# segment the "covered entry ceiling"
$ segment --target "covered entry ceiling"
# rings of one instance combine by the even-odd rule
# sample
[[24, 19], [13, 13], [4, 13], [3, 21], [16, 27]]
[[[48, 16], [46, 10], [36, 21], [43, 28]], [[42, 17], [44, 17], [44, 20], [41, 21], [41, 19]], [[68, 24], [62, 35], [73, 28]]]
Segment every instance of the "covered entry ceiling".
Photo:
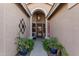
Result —
[[60, 4], [61, 3], [22, 3], [22, 5], [28, 14], [29, 16], [33, 15], [33, 12], [38, 9], [42, 10], [45, 14], [45, 17], [48, 18], [52, 15], [50, 14], [54, 14], [53, 13]]
[[43, 3], [27, 3], [27, 6], [31, 13], [33, 12], [33, 10], [37, 9], [41, 9], [46, 12], [47, 15], [50, 10], [53, 4]]

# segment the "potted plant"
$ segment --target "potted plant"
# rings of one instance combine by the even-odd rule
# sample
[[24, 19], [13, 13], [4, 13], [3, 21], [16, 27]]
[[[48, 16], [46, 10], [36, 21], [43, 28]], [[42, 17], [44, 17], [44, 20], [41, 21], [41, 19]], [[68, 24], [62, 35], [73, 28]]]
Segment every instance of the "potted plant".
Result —
[[26, 56], [26, 55], [28, 52], [26, 48], [22, 47], [20, 48], [18, 49], [20, 49], [18, 53], [20, 54], [18, 55]]
[[52, 37], [54, 38], [45, 39], [43, 42], [43, 46], [46, 51], [50, 53], [49, 54], [57, 55], [61, 55], [65, 53], [63, 52], [62, 54], [62, 52], [64, 48], [58, 41], [56, 37]]
[[28, 51], [27, 52], [28, 48], [28, 45], [25, 44], [25, 41], [27, 41], [22, 38], [20, 38], [19, 40], [18, 38], [17, 45], [18, 43], [18, 48], [17, 48], [19, 56], [20, 55], [25, 56], [26, 55]]
[[50, 52], [55, 55], [56, 55], [58, 50], [56, 44], [55, 43], [51, 43], [49, 44]]
[[28, 52], [32, 52], [31, 51], [33, 48], [34, 43], [33, 40], [24, 38], [19, 38], [21, 39], [18, 39], [17, 43], [18, 45], [18, 49], [17, 47], [18, 53], [18, 54], [23, 56], [27, 55]]
[[63, 48], [63, 46], [62, 45], [57, 43], [52, 43], [54, 44], [50, 44], [50, 47], [49, 45], [51, 53], [55, 55], [61, 55], [61, 51]]

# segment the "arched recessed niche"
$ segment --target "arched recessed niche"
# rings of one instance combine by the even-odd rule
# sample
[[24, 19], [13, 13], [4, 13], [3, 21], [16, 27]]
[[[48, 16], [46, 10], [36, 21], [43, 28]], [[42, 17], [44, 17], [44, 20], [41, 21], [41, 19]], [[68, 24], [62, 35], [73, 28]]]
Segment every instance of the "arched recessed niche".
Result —
[[39, 38], [45, 38], [45, 14], [42, 10], [38, 9], [34, 11], [32, 15], [32, 36], [34, 39]]

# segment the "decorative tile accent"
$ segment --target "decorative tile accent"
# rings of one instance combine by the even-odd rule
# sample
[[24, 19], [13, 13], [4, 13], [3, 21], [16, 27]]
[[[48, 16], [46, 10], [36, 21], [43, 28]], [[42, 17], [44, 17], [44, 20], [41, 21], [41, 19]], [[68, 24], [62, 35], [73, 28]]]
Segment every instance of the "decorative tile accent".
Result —
[[24, 34], [26, 27], [24, 20], [22, 20], [24, 19], [20, 20], [19, 27], [21, 33]]

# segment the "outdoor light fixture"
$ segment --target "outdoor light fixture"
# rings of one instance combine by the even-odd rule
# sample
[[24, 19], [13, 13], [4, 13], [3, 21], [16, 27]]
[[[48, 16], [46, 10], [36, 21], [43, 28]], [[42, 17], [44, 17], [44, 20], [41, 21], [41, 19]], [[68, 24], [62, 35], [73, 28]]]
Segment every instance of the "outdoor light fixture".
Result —
[[38, 21], [42, 18], [38, 15], [37, 18]]

